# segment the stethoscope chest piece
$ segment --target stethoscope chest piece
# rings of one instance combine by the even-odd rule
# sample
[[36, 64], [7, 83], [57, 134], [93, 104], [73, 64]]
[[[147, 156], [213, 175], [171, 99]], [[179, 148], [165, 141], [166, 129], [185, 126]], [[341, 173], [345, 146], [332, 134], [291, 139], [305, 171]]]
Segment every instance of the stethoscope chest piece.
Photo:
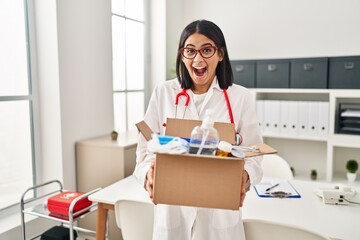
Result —
[[176, 95], [175, 104], [175, 118], [177, 118], [177, 111], [179, 99], [182, 95], [183, 96], [186, 98], [185, 103], [185, 109], [184, 109], [182, 118], [186, 117], [185, 116], [185, 113], [189, 104], [190, 98], [189, 94], [187, 93], [185, 88], [183, 88], [181, 92], [180, 92]]

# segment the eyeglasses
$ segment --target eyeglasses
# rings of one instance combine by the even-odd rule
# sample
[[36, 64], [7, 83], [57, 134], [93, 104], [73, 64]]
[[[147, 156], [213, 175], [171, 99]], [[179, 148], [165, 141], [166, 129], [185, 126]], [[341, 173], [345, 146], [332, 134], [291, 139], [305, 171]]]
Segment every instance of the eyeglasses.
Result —
[[198, 52], [199, 52], [202, 57], [206, 59], [209, 58], [210, 58], [214, 55], [217, 50], [217, 47], [215, 46], [206, 46], [198, 50], [189, 47], [181, 48], [179, 51], [179, 53], [184, 57], [188, 59], [194, 59], [196, 56]]

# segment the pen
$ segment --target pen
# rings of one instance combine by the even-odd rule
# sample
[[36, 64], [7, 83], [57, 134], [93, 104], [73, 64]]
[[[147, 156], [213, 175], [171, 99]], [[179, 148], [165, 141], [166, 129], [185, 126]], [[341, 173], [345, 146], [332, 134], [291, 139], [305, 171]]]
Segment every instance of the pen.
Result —
[[269, 191], [274, 188], [278, 186], [280, 184], [276, 184], [266, 189], [265, 191]]

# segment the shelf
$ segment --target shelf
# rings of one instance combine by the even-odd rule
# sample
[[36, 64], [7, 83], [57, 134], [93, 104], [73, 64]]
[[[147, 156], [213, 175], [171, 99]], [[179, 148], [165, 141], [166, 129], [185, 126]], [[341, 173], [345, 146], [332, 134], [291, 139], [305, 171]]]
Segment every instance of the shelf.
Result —
[[360, 97], [360, 89], [358, 90], [348, 89], [344, 89], [342, 90], [332, 90], [330, 91], [331, 95], [335, 98], [355, 98], [359, 99]]
[[[260, 109], [266, 105], [267, 109], [276, 109], [272, 111], [264, 112], [259, 111], [260, 120], [268, 113], [270, 117], [265, 118], [270, 125], [279, 120], [272, 116], [272, 112], [277, 113], [277, 103], [280, 102], [290, 101], [302, 103], [307, 102], [323, 102], [328, 103], [328, 121], [325, 126], [329, 126], [325, 134], [325, 130], [321, 136], [305, 135], [281, 135], [281, 129], [278, 134], [273, 128], [269, 127], [263, 130], [263, 138], [266, 143], [278, 150], [278, 154], [286, 159], [290, 165], [295, 168], [296, 178], [310, 181], [310, 169], [318, 169], [318, 181], [336, 182], [340, 181], [346, 184], [347, 180], [345, 175], [346, 171], [344, 167], [348, 158], [352, 158], [360, 161], [360, 135], [342, 134], [335, 133], [338, 119], [339, 107], [339, 103], [360, 103], [360, 89], [302, 89], [280, 88], [252, 88], [256, 105]], [[301, 117], [303, 123], [307, 120]], [[360, 184], [360, 178], [356, 183]], [[313, 109], [313, 113], [317, 111]]]
[[310, 171], [306, 173], [303, 171], [299, 172], [295, 172], [295, 174], [294, 179], [299, 180], [306, 181], [327, 182], [324, 174], [318, 173], [318, 176], [316, 180], [311, 180], [310, 175]]
[[348, 182], [346, 177], [346, 173], [342, 173], [336, 172], [333, 177], [333, 182], [336, 183], [348, 185], [355, 186], [360, 186], [360, 175], [358, 174], [356, 181], [354, 183], [350, 183]]
[[[92, 202], [91, 205], [84, 208], [74, 213], [74, 208], [77, 203], [82, 200], [86, 198], [90, 195], [100, 190], [101, 188], [95, 189], [82, 194], [73, 199], [68, 207], [69, 209], [69, 216], [52, 215], [43, 203], [47, 201], [49, 197], [59, 193], [64, 192], [62, 183], [58, 180], [53, 180], [51, 181], [28, 188], [22, 195], [20, 203], [21, 211], [21, 221], [22, 239], [28, 239], [26, 236], [26, 226], [25, 215], [29, 215], [39, 217], [46, 219], [55, 221], [59, 223], [63, 226], [67, 226], [69, 230], [69, 235], [71, 240], [74, 240], [74, 235], [73, 230], [77, 230], [80, 232], [95, 234], [96, 232], [92, 230], [78, 227], [73, 224], [80, 219], [97, 210], [97, 202]], [[42, 234], [40, 233], [29, 239], [35, 239]], [[49, 190], [45, 190], [46, 187]], [[55, 187], [58, 190], [54, 190]]]
[[263, 134], [263, 137], [266, 138], [272, 138], [288, 140], [288, 139], [295, 140], [313, 141], [327, 142], [327, 138], [326, 137], [308, 136], [289, 135], [277, 135]]
[[[41, 217], [52, 220], [67, 224], [71, 224], [68, 218], [63, 218], [60, 216], [56, 216], [51, 214], [46, 207], [45, 207], [41, 204], [36, 205], [36, 206], [29, 208], [23, 210], [23, 213], [39, 217]], [[98, 204], [94, 203], [88, 207], [83, 209], [80, 211], [73, 214], [74, 220], [75, 221], [76, 221], [81, 218], [83, 218], [97, 209], [97, 205]]]
[[353, 89], [305, 89], [285, 88], [250, 88], [250, 90], [255, 92], [258, 93], [282, 93], [286, 94], [289, 93], [310, 94], [330, 94], [335, 97], [359, 98], [359, 95], [360, 89], [355, 90]]
[[340, 134], [336, 134], [329, 136], [329, 143], [334, 146], [340, 147], [359, 148], [360, 148], [360, 136], [358, 135]]
[[330, 90], [328, 89], [307, 89], [283, 88], [282, 89], [276, 88], [252, 88], [251, 90], [256, 92], [259, 93], [299, 93], [304, 94], [302, 93], [309, 94], [307, 93], [325, 94], [329, 94]]

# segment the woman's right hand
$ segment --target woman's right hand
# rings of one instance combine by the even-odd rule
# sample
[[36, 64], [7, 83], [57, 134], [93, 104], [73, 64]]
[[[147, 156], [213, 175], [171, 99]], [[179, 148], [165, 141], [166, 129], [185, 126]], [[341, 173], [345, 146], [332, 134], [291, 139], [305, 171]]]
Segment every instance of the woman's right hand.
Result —
[[145, 188], [149, 194], [149, 195], [152, 201], [153, 199], [153, 192], [154, 176], [154, 169], [155, 161], [154, 159], [151, 163], [150, 169], [148, 171], [146, 176], [145, 187]]

